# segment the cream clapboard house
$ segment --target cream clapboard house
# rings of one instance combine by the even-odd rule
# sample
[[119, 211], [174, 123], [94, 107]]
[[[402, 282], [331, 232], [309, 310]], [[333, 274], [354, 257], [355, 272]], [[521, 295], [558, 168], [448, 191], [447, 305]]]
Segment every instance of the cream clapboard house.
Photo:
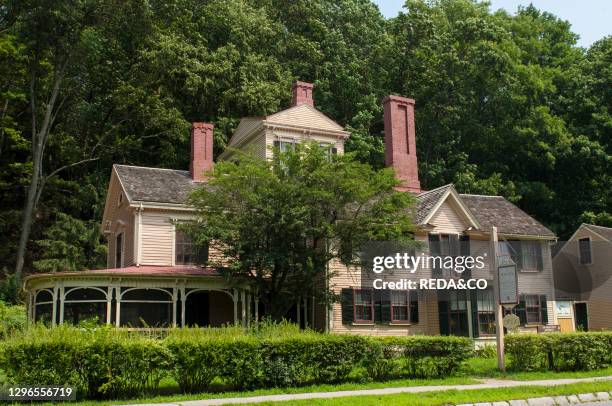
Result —
[[558, 298], [556, 316], [562, 331], [587, 330], [612, 330], [612, 318], [609, 313], [612, 308], [612, 228], [586, 224], [582, 224], [555, 255], [553, 259], [553, 266], [555, 279], [556, 297]]
[[[246, 286], [230, 287], [215, 269], [194, 265], [218, 254], [214, 252], [198, 253], [185, 235], [176, 228], [176, 222], [192, 220], [194, 211], [186, 204], [187, 194], [207, 180], [203, 174], [213, 166], [211, 124], [195, 122], [192, 126], [190, 171], [113, 165], [102, 224], [109, 245], [108, 269], [32, 275], [23, 283], [29, 297], [28, 312], [32, 320], [46, 320], [52, 324], [75, 322], [95, 315], [103, 323], [132, 327], [154, 326], [219, 325], [238, 322], [245, 324], [258, 315], [259, 302]], [[520, 305], [513, 310], [521, 320], [523, 330], [535, 330], [554, 321], [554, 288], [550, 244], [556, 238], [552, 232], [502, 197], [459, 194], [451, 184], [428, 191], [421, 190], [418, 175], [414, 118], [414, 100], [395, 96], [384, 98], [386, 161], [402, 182], [398, 189], [416, 195], [415, 236], [432, 255], [482, 255], [488, 252], [491, 226], [498, 227], [501, 253], [512, 257], [519, 267]], [[332, 332], [385, 335], [430, 334], [451, 334], [485, 338], [494, 334], [492, 290], [470, 291], [378, 291], [361, 286], [361, 271], [332, 262], [330, 287], [341, 300], [329, 307], [310, 298], [302, 298], [290, 316], [301, 324]], [[233, 149], [249, 150], [265, 159], [271, 157], [273, 146], [284, 150], [306, 140], [329, 146], [332, 153], [342, 154], [349, 133], [314, 107], [311, 84], [297, 81], [293, 87], [292, 107], [274, 114], [242, 119], [228, 145]], [[422, 269], [417, 270], [417, 277], [451, 277], [442, 270]], [[492, 273], [486, 268], [472, 271], [472, 277], [492, 281]], [[232, 152], [229, 148], [217, 159], [231, 159]]]

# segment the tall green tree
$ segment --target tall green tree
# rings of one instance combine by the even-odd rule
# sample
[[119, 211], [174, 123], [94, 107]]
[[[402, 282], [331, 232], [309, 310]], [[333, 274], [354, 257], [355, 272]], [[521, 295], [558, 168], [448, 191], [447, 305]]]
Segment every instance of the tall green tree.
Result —
[[250, 284], [259, 295], [267, 310], [274, 318], [280, 318], [303, 297], [315, 297], [322, 302], [327, 298], [326, 281], [332, 275], [327, 271], [330, 261], [338, 260], [348, 265], [358, 263], [357, 254], [365, 242], [372, 240], [410, 241], [411, 222], [410, 209], [412, 199], [408, 194], [394, 191], [397, 182], [389, 169], [375, 171], [368, 165], [357, 162], [350, 155], [336, 156], [315, 144], [297, 145], [295, 150], [282, 153], [275, 151], [275, 159], [271, 161], [243, 154], [239, 158], [239, 162], [218, 162], [207, 185], [193, 192], [190, 202], [197, 208], [197, 220], [186, 227], [200, 247], [208, 243], [211, 250], [222, 253], [224, 258], [210, 264], [225, 268], [231, 281]]

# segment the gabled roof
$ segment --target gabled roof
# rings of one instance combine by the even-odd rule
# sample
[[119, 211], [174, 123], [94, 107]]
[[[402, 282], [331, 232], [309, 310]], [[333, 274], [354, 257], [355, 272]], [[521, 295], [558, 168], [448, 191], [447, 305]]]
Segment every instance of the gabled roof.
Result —
[[555, 234], [532, 217], [516, 206], [501, 196], [476, 195], [468, 194], [458, 194], [452, 184], [448, 184], [429, 191], [424, 192], [416, 196], [416, 204], [414, 220], [416, 224], [426, 225], [438, 209], [447, 198], [453, 198], [459, 209], [476, 230], [489, 231], [492, 226], [497, 226], [499, 234], [516, 235], [524, 235], [555, 238]]
[[265, 117], [266, 122], [271, 123], [292, 126], [298, 126], [316, 129], [332, 131], [344, 131], [344, 128], [321, 112], [314, 107], [307, 104], [300, 104], [300, 105], [289, 108]]
[[429, 217], [433, 210], [447, 193], [452, 186], [452, 184], [448, 184], [429, 191], [423, 192], [416, 196], [416, 203], [414, 221], [418, 224], [423, 224], [424, 220]]
[[585, 228], [601, 237], [609, 242], [612, 242], [612, 228], [584, 223], [582, 223], [578, 229], [574, 233], [569, 240], [572, 240], [576, 234], [579, 229]]
[[502, 234], [527, 235], [550, 237], [554, 238], [555, 234], [550, 230], [519, 208], [501, 196], [476, 195], [468, 194], [461, 194], [461, 199], [478, 220], [482, 228], [486, 230], [494, 226], [498, 227], [498, 232]]
[[416, 224], [428, 224], [443, 203], [450, 200], [458, 210], [457, 214], [461, 217], [465, 219], [469, 226], [475, 229], [479, 229], [480, 227], [478, 220], [462, 201], [453, 184], [450, 184], [422, 193], [417, 196], [417, 202], [421, 202], [417, 206], [417, 213], [420, 221]]
[[235, 147], [248, 139], [264, 125], [268, 125], [303, 130], [333, 134], [337, 136], [348, 137], [349, 133], [340, 125], [314, 107], [307, 104], [300, 104], [266, 116], [252, 117], [248, 117], [242, 118], [234, 133], [230, 139], [228, 146]]
[[189, 171], [144, 167], [121, 165], [114, 165], [115, 170], [128, 199], [131, 202], [142, 202], [165, 203], [179, 205], [183, 205], [186, 203], [189, 193], [203, 183], [193, 182]]

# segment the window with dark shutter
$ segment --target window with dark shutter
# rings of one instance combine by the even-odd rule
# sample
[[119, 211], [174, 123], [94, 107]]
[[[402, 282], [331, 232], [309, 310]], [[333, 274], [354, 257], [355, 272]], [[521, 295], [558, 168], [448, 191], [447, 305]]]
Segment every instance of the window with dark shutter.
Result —
[[547, 303], [547, 299], [546, 295], [540, 295], [539, 299], [540, 309], [540, 323], [546, 325], [544, 324], [548, 324], [548, 316]]
[[[471, 255], [470, 246], [470, 239], [469, 235], [462, 235], [458, 238], [460, 239], [459, 244], [460, 256], [465, 257], [467, 257]], [[463, 272], [462, 271], [461, 277], [465, 279], [467, 279], [471, 278], [471, 269], [466, 268]]]
[[440, 234], [429, 234], [428, 238], [429, 240], [429, 246], [430, 256], [432, 256], [432, 274], [437, 275], [441, 273], [442, 268], [441, 268], [439, 260], [438, 261], [434, 260], [441, 255], [440, 238]]
[[354, 320], [353, 295], [353, 288], [343, 288], [341, 291], [341, 295], [340, 302], [341, 300], [342, 322], [344, 324], [351, 324]]
[[418, 291], [412, 290], [409, 292], [410, 308], [410, 322], [413, 323], [418, 323], [419, 321], [419, 316], [418, 311], [419, 313], [418, 302]]
[[115, 268], [122, 268], [123, 266], [123, 233], [119, 233], [116, 237], [115, 246]]

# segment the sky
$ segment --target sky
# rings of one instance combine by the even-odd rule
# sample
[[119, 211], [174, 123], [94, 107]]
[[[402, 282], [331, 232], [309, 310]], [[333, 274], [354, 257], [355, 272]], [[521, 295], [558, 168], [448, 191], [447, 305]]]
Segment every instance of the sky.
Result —
[[[492, 10], [496, 10], [502, 8], [512, 13], [516, 11], [519, 5], [529, 5], [531, 2], [538, 9], [550, 12], [558, 17], [571, 23], [573, 32], [577, 33], [580, 37], [577, 45], [587, 47], [602, 37], [612, 34], [612, 0], [500, 0], [490, 0]], [[401, 9], [406, 0], [373, 0], [379, 7], [382, 13], [386, 17], [394, 17]]]

